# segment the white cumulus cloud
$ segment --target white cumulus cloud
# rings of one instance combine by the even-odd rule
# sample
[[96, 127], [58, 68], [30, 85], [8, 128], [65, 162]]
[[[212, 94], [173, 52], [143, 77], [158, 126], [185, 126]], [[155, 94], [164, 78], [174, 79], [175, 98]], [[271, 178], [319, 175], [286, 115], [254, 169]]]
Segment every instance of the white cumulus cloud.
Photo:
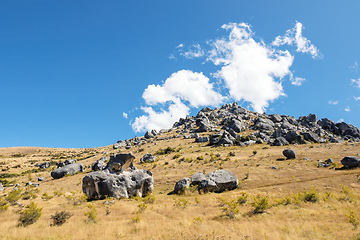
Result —
[[253, 38], [253, 34], [249, 25], [243, 23], [241, 24], [233, 23], [221, 26], [230, 32], [228, 39], [219, 39], [212, 42], [212, 48], [209, 55], [208, 60], [212, 61], [215, 65], [220, 65], [221, 69], [214, 75], [223, 79], [229, 91], [230, 96], [236, 101], [243, 100], [249, 102], [254, 110], [258, 112], [263, 112], [270, 102], [284, 95], [281, 79], [291, 73], [289, 69], [293, 61], [293, 56], [287, 51], [280, 51], [275, 50], [261, 42], [256, 42]]
[[[294, 28], [288, 30], [284, 36], [279, 36], [270, 44], [255, 40], [251, 26], [245, 23], [233, 23], [225, 24], [221, 27], [228, 32], [228, 36], [208, 41], [205, 47], [195, 43], [185, 50], [184, 44], [180, 44], [176, 48], [179, 55], [187, 59], [200, 58], [205, 58], [207, 62], [213, 63], [218, 69], [209, 74], [213, 80], [221, 84], [220, 89], [224, 96], [214, 90], [213, 84], [208, 77], [201, 73], [188, 70], [181, 70], [174, 73], [161, 85], [150, 84], [144, 91], [142, 96], [146, 104], [142, 109], [145, 114], [136, 118], [131, 125], [135, 132], [139, 132], [152, 129], [170, 128], [180, 117], [184, 117], [190, 113], [190, 108], [204, 106], [216, 106], [226, 101], [243, 101], [250, 105], [256, 112], [264, 112], [271, 102], [285, 95], [282, 83], [286, 76], [294, 86], [301, 86], [305, 78], [295, 77], [290, 69], [295, 58], [288, 50], [280, 49], [279, 46], [296, 44], [296, 51], [310, 54], [314, 58], [321, 56], [319, 50], [306, 38], [302, 36], [302, 24], [297, 22]], [[170, 54], [170, 58], [176, 57]]]
[[287, 30], [285, 35], [276, 37], [272, 44], [275, 46], [287, 45], [291, 45], [296, 44], [297, 49], [296, 51], [298, 52], [309, 53], [311, 54], [313, 58], [320, 57], [321, 55], [318, 49], [311, 42], [311, 41], [304, 37], [302, 35], [303, 25], [299, 22], [297, 22], [294, 28]]
[[[163, 128], [170, 128], [174, 122], [178, 120], [180, 117], [184, 117], [189, 114], [190, 108], [185, 103], [192, 107], [207, 106], [216, 106], [223, 102], [223, 98], [221, 94], [213, 90], [213, 84], [209, 82], [209, 78], [200, 73], [193, 72], [189, 70], [181, 70], [174, 73], [161, 85], [149, 85], [144, 91], [142, 96], [148, 106], [141, 109], [147, 114], [136, 118], [132, 126], [135, 132], [153, 129], [159, 130]], [[167, 110], [156, 111], [152, 106], [156, 106], [167, 103], [170, 104]]]
[[157, 130], [169, 128], [171, 127], [173, 123], [179, 120], [179, 118], [184, 117], [189, 114], [190, 109], [181, 101], [177, 100], [169, 106], [168, 110], [155, 111], [152, 107], [144, 107], [140, 108], [147, 114], [135, 118], [135, 121], [131, 125], [135, 132], [142, 132], [148, 130], [155, 129]]
[[123, 113], [123, 117], [127, 119], [128, 118], [128, 114], [124, 112]]

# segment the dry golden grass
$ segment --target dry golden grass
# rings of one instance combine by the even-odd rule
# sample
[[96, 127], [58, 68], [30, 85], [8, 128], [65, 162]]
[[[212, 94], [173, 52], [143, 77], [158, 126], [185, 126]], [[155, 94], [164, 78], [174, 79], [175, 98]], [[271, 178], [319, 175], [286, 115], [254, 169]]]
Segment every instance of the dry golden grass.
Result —
[[[285, 147], [271, 147], [263, 144], [246, 147], [209, 147], [204, 144], [194, 143], [192, 139], [174, 139], [153, 142], [130, 149], [135, 155], [137, 167], [153, 171], [155, 203], [147, 203], [147, 208], [137, 215], [142, 200], [137, 198], [115, 200], [114, 204], [104, 204], [105, 200], [85, 202], [74, 206], [74, 198], [81, 198], [82, 178], [91, 170], [87, 168], [86, 172], [56, 180], [51, 179], [49, 171], [21, 175], [14, 179], [23, 186], [31, 178], [36, 183], [38, 175], [46, 177], [46, 181], [40, 182], [38, 198], [18, 201], [24, 206], [33, 201], [43, 209], [41, 218], [34, 224], [27, 227], [17, 227], [20, 206], [10, 206], [8, 210], [0, 212], [0, 239], [7, 239], [360, 239], [360, 229], [349, 222], [349, 212], [354, 211], [355, 220], [359, 220], [360, 183], [358, 178], [360, 169], [340, 170], [325, 168], [317, 168], [317, 159], [325, 160], [330, 157], [341, 167], [340, 160], [345, 156], [358, 154], [360, 144], [354, 143], [301, 145], [291, 146], [297, 153], [297, 160], [283, 160], [282, 152]], [[102, 152], [117, 153], [111, 146], [93, 149], [18, 148], [8, 148], [0, 149], [0, 168], [5, 169], [2, 173], [20, 173], [33, 168], [34, 163], [46, 161], [63, 161], [69, 158], [83, 159], [84, 165], [88, 165], [103, 156]], [[213, 193], [199, 195], [197, 192], [189, 192], [182, 196], [166, 194], [172, 191], [175, 183], [183, 177], [189, 177], [196, 172], [209, 172], [220, 168], [227, 169], [236, 175], [241, 183], [239, 189], [219, 194]], [[219, 206], [221, 197], [227, 201], [236, 199], [244, 192], [249, 193], [247, 203], [238, 206], [239, 212], [233, 219], [226, 217]], [[139, 164], [140, 158], [146, 153], [152, 153], [170, 146], [181, 151], [159, 156], [156, 163]], [[258, 195], [269, 198], [270, 208], [261, 214], [252, 214], [254, 197]], [[51, 226], [51, 216], [62, 209], [69, 212], [73, 215], [63, 226]], [[314, 203], [302, 201], [297, 195], [314, 189], [318, 195], [318, 201]], [[98, 223], [88, 223], [85, 214], [88, 210], [87, 204], [93, 204], [97, 211]], [[289, 205], [278, 204], [279, 200], [287, 197], [292, 200]], [[54, 197], [46, 201], [40, 197], [45, 193]], [[1, 195], [6, 196], [11, 189], [9, 186]], [[180, 154], [179, 158], [173, 159], [174, 154]], [[273, 165], [280, 169], [270, 169]], [[218, 160], [210, 161], [217, 156]], [[59, 196], [53, 193], [64, 193]], [[311, 160], [304, 160], [305, 156]]]

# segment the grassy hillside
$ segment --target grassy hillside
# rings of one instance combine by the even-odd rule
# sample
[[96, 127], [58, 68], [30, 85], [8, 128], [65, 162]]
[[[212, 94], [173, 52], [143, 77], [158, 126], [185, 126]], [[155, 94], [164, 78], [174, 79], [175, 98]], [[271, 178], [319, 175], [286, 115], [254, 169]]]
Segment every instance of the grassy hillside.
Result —
[[[134, 153], [136, 167], [150, 170], [154, 177], [154, 194], [144, 199], [139, 198], [123, 199], [108, 199], [88, 202], [83, 196], [81, 179], [92, 170], [87, 167], [85, 172], [55, 180], [50, 177], [50, 170], [38, 171], [34, 164], [46, 161], [57, 162], [75, 158], [87, 166], [102, 157], [118, 152], [110, 146], [90, 149], [74, 149], [32, 148], [28, 147], [0, 149], [1, 180], [8, 186], [1, 194], [3, 199], [8, 198], [13, 187], [8, 184], [21, 183], [21, 193], [28, 192], [13, 204], [8, 203], [8, 209], [0, 211], [0, 239], [360, 239], [360, 231], [357, 226], [360, 222], [359, 202], [360, 198], [360, 169], [336, 170], [341, 167], [340, 160], [345, 156], [358, 155], [360, 143], [334, 143], [295, 145], [289, 147], [297, 152], [296, 160], [285, 160], [282, 152], [286, 147], [271, 147], [266, 144], [261, 144], [244, 147], [212, 147], [197, 143], [192, 139], [175, 138], [170, 140], [155, 140], [144, 145], [133, 147], [127, 151]], [[176, 182], [197, 172], [210, 172], [221, 168], [229, 170], [236, 175], [240, 182], [238, 189], [229, 192], [201, 194], [191, 189], [183, 195], [166, 195], [173, 190]], [[37, 222], [26, 227], [18, 226], [20, 213], [33, 200], [42, 210], [42, 214]], [[154, 153], [169, 147], [174, 151], [165, 155], [158, 155], [155, 163], [140, 164], [139, 160], [146, 153]], [[61, 226], [50, 226], [53, 222], [51, 218], [55, 213], [64, 210], [72, 215], [66, 223]], [[336, 162], [329, 168], [317, 168], [317, 162], [331, 158]], [[24, 186], [29, 180], [41, 186], [34, 188]], [[89, 221], [89, 211], [93, 208], [92, 217], [97, 221]], [[36, 181], [39, 176], [47, 178], [42, 182]], [[171, 135], [175, 133], [168, 133], [161, 136]]]

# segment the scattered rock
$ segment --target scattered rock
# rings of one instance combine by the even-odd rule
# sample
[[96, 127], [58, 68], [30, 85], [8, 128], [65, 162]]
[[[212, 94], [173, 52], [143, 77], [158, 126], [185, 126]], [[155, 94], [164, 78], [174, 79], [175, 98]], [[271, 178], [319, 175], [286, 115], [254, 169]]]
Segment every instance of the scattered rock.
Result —
[[283, 155], [288, 159], [295, 159], [296, 157], [295, 151], [290, 149], [286, 149], [283, 151]]
[[108, 157], [103, 157], [101, 158], [93, 163], [92, 163], [91, 167], [92, 171], [101, 171], [105, 169], [106, 165], [105, 161], [109, 159]]
[[173, 193], [180, 194], [178, 193], [183, 193], [184, 191], [190, 187], [190, 179], [188, 178], [184, 178], [180, 180], [175, 184], [175, 185]]
[[56, 169], [51, 172], [51, 176], [55, 179], [58, 179], [63, 177], [68, 174], [73, 175], [80, 171], [81, 172], [85, 171], [84, 170], [84, 165], [81, 163], [77, 162], [77, 163], [70, 164]]
[[348, 157], [344, 157], [341, 161], [341, 163], [345, 166], [343, 167], [350, 168], [354, 168], [359, 167], [360, 163], [360, 157], [350, 156], [346, 156]]
[[156, 160], [156, 156], [151, 155], [153, 154], [148, 153], [144, 155], [140, 160], [141, 163], [148, 163], [155, 162]]
[[38, 177], [38, 181], [45, 181], [47, 179], [44, 177]]

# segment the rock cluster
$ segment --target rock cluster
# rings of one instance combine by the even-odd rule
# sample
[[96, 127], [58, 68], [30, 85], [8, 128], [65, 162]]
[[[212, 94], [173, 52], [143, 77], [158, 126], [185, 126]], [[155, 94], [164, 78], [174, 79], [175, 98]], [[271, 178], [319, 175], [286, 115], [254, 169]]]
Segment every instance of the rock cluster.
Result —
[[[297, 119], [291, 116], [274, 114], [259, 113], [253, 112], [239, 106], [235, 101], [233, 104], [227, 104], [215, 109], [211, 109], [207, 107], [200, 110], [197, 115], [192, 117], [180, 118], [179, 121], [174, 123], [172, 129], [156, 131], [155, 130], [147, 131], [144, 137], [136, 137], [123, 141], [119, 141], [112, 146], [117, 149], [124, 147], [128, 149], [135, 145], [139, 145], [158, 140], [169, 140], [173, 138], [184, 138], [188, 139], [192, 138], [199, 143], [206, 142], [210, 145], [221, 146], [229, 146], [233, 145], [246, 146], [254, 144], [268, 143], [273, 146], [285, 146], [291, 144], [322, 143], [329, 142], [340, 142], [346, 140], [360, 142], [360, 133], [359, 129], [350, 124], [343, 122], [335, 123], [334, 121], [324, 118], [319, 120], [315, 114], [310, 114], [307, 116], [301, 116]], [[175, 132], [176, 135], [161, 137], [164, 132]], [[250, 134], [242, 134], [247, 129], [255, 131]]]
[[150, 171], [143, 169], [137, 169], [133, 164], [135, 157], [132, 153], [121, 153], [114, 155], [112, 155], [104, 170], [100, 171], [92, 172], [84, 177], [83, 180], [82, 190], [87, 195], [88, 199], [102, 199], [106, 197], [123, 198], [123, 197], [127, 198], [133, 196], [145, 196], [149, 194], [153, 191], [153, 177]]
[[238, 186], [238, 180], [235, 175], [230, 172], [231, 171], [220, 169], [222, 170], [217, 170], [209, 173], [205, 176], [202, 172], [196, 173], [192, 176], [191, 180], [188, 178], [184, 178], [178, 181], [175, 185], [174, 190], [169, 194], [177, 194], [182, 193], [191, 186], [197, 186], [197, 190], [204, 193], [211, 192], [222, 192], [226, 190], [235, 190]]

